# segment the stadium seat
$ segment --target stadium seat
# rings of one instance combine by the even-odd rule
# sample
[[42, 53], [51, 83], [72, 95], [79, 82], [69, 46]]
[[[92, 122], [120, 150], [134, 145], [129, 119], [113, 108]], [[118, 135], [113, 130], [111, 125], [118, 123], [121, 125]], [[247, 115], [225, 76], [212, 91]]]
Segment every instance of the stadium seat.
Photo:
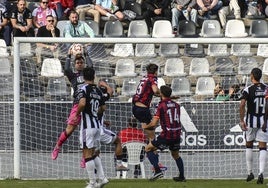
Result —
[[176, 36], [174, 35], [173, 32], [172, 26], [170, 21], [166, 20], [156, 20], [153, 25], [152, 36], [152, 37], [157, 38], [171, 38]]
[[132, 20], [129, 25], [128, 32], [128, 37], [137, 38], [135, 37], [140, 38], [146, 38], [150, 37], [148, 30], [147, 24], [146, 24], [145, 20]]
[[113, 21], [109, 20], [110, 21], [105, 22], [103, 33], [103, 37], [122, 37], [124, 36], [124, 32], [122, 23], [118, 20], [117, 21]]
[[70, 100], [70, 92], [68, 92], [68, 88], [66, 80], [64, 76], [60, 77], [56, 77], [58, 78], [52, 77], [48, 79], [48, 83], [46, 91], [46, 96], [47, 100], [58, 101], [63, 101]]
[[265, 19], [261, 20], [263, 19], [259, 20], [252, 20], [252, 21], [250, 26], [249, 35], [253, 37], [263, 38], [267, 38], [268, 36], [268, 24], [266, 20]]
[[0, 94], [0, 100], [3, 101], [12, 101], [14, 96], [13, 83], [14, 83], [13, 79], [13, 75], [2, 75], [4, 76], [0, 76], [0, 89], [1, 87]]
[[127, 44], [123, 43], [124, 44], [120, 43], [116, 43], [114, 46], [114, 48], [112, 52], [111, 53], [112, 56], [123, 57], [134, 56], [134, 49], [132, 43]]
[[251, 52], [251, 45], [249, 44], [232, 44], [231, 47], [231, 55], [238, 56], [251, 56], [254, 54], [252, 53]]
[[91, 28], [94, 32], [96, 38], [97, 37], [101, 37], [102, 36], [99, 31], [100, 30], [99, 25], [100, 24], [93, 20], [88, 20], [86, 21], [85, 21]]
[[244, 22], [242, 20], [238, 20], [236, 19], [234, 20], [228, 20], [226, 24], [225, 35], [225, 37], [232, 37], [230, 38], [237, 37], [244, 37], [248, 36], [248, 33], [246, 31]]
[[20, 68], [22, 76], [29, 77], [37, 77], [38, 75], [38, 73], [37, 69], [36, 64], [33, 59], [29, 57], [30, 58], [26, 57], [28, 58], [21, 58], [20, 61]]
[[30, 43], [20, 43], [20, 57], [30, 57], [28, 56], [32, 57], [33, 53], [32, 52], [32, 48]]
[[210, 56], [215, 57], [219, 56], [217, 57], [227, 56], [229, 55], [228, 48], [227, 44], [209, 44], [208, 47], [207, 55]]
[[218, 20], [212, 20], [208, 19], [210, 20], [204, 20], [203, 24], [202, 25], [200, 36], [203, 37], [211, 37], [209, 38], [218, 37], [223, 37], [223, 35], [220, 23]]
[[[123, 164], [125, 167], [129, 167], [129, 165], [140, 165], [141, 173], [142, 178], [145, 178], [145, 168], [143, 160], [141, 162], [141, 155], [145, 155], [144, 150], [144, 149], [146, 145], [145, 143], [133, 141], [134, 142], [129, 142], [122, 144], [122, 148], [126, 147], [127, 151], [127, 154], [128, 158], [127, 162], [123, 162]], [[122, 171], [122, 178], [126, 179], [127, 177], [127, 171]], [[117, 172], [117, 177], [119, 178], [120, 176], [120, 172]]]
[[192, 21], [185, 20], [181, 20], [180, 22], [179, 20], [178, 33], [179, 37], [197, 37], [198, 35], [197, 36], [197, 31], [195, 23]]
[[67, 23], [68, 22], [70, 21], [67, 20], [59, 20], [57, 23], [57, 27], [60, 31], [60, 37], [64, 37], [65, 33], [64, 35], [64, 30]]
[[41, 71], [41, 76], [48, 77], [62, 77], [64, 75], [63, 72], [61, 63], [59, 59], [53, 58], [48, 58], [44, 59], [42, 64]]
[[121, 94], [122, 96], [131, 97], [136, 93], [136, 90], [139, 83], [139, 79], [137, 78], [125, 78], [123, 81], [123, 82], [121, 90]]
[[214, 95], [215, 83], [215, 82], [213, 78], [214, 77], [199, 77], [197, 80], [195, 94], [198, 95]]
[[250, 75], [252, 69], [256, 67], [259, 67], [258, 64], [257, 60], [253, 57], [240, 57], [239, 60], [238, 70], [238, 74], [243, 75]]
[[180, 56], [179, 47], [179, 45], [177, 44], [172, 44], [168, 43], [170, 44], [161, 43], [159, 46], [159, 55], [163, 57], [176, 57]]
[[38, 77], [23, 77], [22, 80], [22, 90], [21, 88], [22, 94], [25, 98], [27, 100], [41, 101], [44, 100], [44, 88], [41, 83]]
[[232, 75], [234, 76], [222, 76], [221, 79], [221, 86], [224, 90], [228, 91], [231, 86], [236, 85], [240, 85], [240, 83], [236, 76], [237, 75]]
[[268, 75], [268, 58], [266, 58], [263, 63], [263, 67], [262, 70], [263, 74]]
[[203, 44], [185, 44], [184, 49], [184, 54], [185, 56], [194, 57], [205, 57], [206, 55], [204, 51], [204, 47]]
[[180, 58], [170, 58], [166, 60], [164, 68], [164, 74], [165, 76], [176, 77], [180, 76], [184, 76], [187, 74], [184, 71], [184, 63], [182, 59]]
[[133, 77], [137, 75], [135, 72], [135, 64], [133, 60], [131, 59], [118, 59], [116, 63], [115, 72], [115, 76], [122, 77]]
[[177, 78], [173, 78], [171, 82], [172, 95], [175, 96], [181, 96], [190, 95], [192, 94], [191, 89], [191, 85], [189, 79], [185, 77], [175, 77]]
[[136, 43], [135, 50], [135, 56], [138, 57], [154, 57], [158, 54], [155, 53], [155, 44], [148, 44], [138, 43], [137, 45]]
[[257, 56], [266, 57], [264, 58], [268, 57], [268, 44], [258, 44], [257, 52]]
[[210, 71], [209, 71], [210, 69], [209, 62], [207, 58], [193, 58], [191, 61], [190, 65], [189, 74], [189, 75], [194, 76], [206, 76], [211, 75]]
[[1, 61], [0, 66], [0, 74], [1, 76], [6, 75], [10, 75], [12, 74], [11, 69], [11, 63], [9, 59], [4, 57], [0, 57], [0, 63]]
[[113, 76], [113, 74], [112, 70], [110, 66], [110, 62], [100, 59], [97, 61], [93, 61], [93, 66], [95, 70], [95, 75], [99, 77], [106, 77]]
[[88, 45], [87, 48], [87, 52], [89, 57], [93, 60], [98, 60], [103, 59], [108, 57], [108, 55], [106, 51], [105, 45], [101, 43], [93, 43], [92, 45]]
[[234, 64], [231, 58], [227, 57], [217, 57], [215, 61], [215, 69], [214, 73], [218, 75], [233, 75], [234, 73]]
[[7, 49], [6, 42], [2, 39], [0, 39], [0, 57], [5, 57], [9, 56], [9, 52], [8, 54]]

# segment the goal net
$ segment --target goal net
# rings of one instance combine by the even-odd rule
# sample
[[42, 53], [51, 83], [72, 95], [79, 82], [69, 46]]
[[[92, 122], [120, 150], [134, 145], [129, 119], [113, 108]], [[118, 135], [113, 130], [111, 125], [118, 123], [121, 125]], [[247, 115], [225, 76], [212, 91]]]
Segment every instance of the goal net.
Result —
[[[117, 133], [127, 127], [127, 119], [132, 116], [131, 97], [139, 79], [144, 75], [146, 64], [155, 62], [160, 67], [159, 76], [164, 84], [171, 85], [173, 79], [182, 75], [167, 76], [165, 70], [166, 61], [171, 58], [181, 59], [184, 64], [183, 68], [185, 73], [184, 77], [190, 79], [190, 93], [180, 94], [182, 100], [177, 100], [181, 105], [181, 114], [182, 130], [180, 155], [184, 161], [185, 174], [188, 179], [193, 178], [244, 178], [246, 174], [243, 132], [239, 126], [239, 101], [219, 102], [211, 101], [212, 93], [200, 99], [195, 93], [197, 77], [189, 75], [190, 63], [193, 57], [187, 56], [183, 53], [186, 39], [175, 39], [178, 49], [178, 53], [167, 56], [160, 54], [160, 44], [174, 44], [175, 42], [168, 39], [124, 39], [120, 38], [70, 39], [46, 39], [30, 38], [26, 39], [16, 38], [13, 49], [9, 56], [2, 58], [8, 60], [8, 70], [0, 76], [0, 115], [1, 119], [0, 144], [0, 178], [45, 179], [87, 179], [86, 169], [80, 168], [81, 152], [78, 139], [78, 128], [73, 133], [63, 145], [56, 160], [51, 160], [51, 153], [61, 132], [66, 128], [66, 121], [72, 106], [72, 93], [71, 84], [63, 73], [69, 46], [74, 43], [90, 44], [86, 49], [93, 62], [93, 66], [96, 71], [96, 80], [105, 79], [113, 86], [116, 91], [114, 95], [107, 103], [107, 109], [105, 113], [105, 119], [110, 122], [109, 129]], [[105, 173], [108, 178], [116, 178], [114, 158], [114, 145], [102, 145], [100, 154]], [[166, 167], [165, 178], [171, 178], [178, 175], [178, 170], [168, 150], [159, 151], [160, 163]], [[52, 53], [49, 48], [43, 48], [38, 58], [38, 43], [57, 43], [57, 53]], [[146, 156], [144, 160], [146, 178], [152, 174], [152, 168]], [[222, 78], [214, 74], [215, 69], [210, 65], [210, 71], [216, 83]], [[134, 178], [134, 166], [129, 166], [130, 170], [127, 174], [127, 178]], [[155, 98], [151, 107], [153, 113], [159, 100]], [[254, 165], [254, 172], [257, 173], [258, 165], [256, 159]], [[212, 66], [214, 58], [206, 56]], [[254, 159], [258, 158], [258, 153], [255, 148]], [[160, 131], [158, 126], [156, 133]]]

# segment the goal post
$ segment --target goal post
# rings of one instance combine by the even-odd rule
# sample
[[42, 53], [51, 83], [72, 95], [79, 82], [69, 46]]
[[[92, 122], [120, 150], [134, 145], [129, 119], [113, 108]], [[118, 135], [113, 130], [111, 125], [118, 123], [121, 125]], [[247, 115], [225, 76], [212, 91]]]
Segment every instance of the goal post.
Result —
[[[15, 37], [13, 45], [14, 49], [13, 58], [13, 68], [14, 80], [13, 84], [14, 92], [14, 98], [10, 103], [14, 105], [13, 116], [9, 116], [4, 112], [1, 114], [6, 118], [13, 118], [13, 170], [7, 170], [9, 164], [4, 164], [7, 160], [0, 156], [0, 162], [3, 166], [0, 171], [6, 172], [2, 178], [49, 179], [68, 179], [72, 178], [79, 179], [85, 179], [87, 176], [85, 170], [79, 167], [79, 161], [81, 156], [78, 143], [78, 133], [77, 129], [64, 145], [63, 151], [59, 155], [59, 159], [54, 161], [49, 157], [58, 136], [65, 129], [66, 125], [65, 121], [71, 108], [72, 100], [48, 101], [44, 100], [24, 101], [21, 98], [21, 85], [23, 81], [21, 78], [21, 53], [24, 49], [20, 48], [20, 44], [25, 43], [35, 44], [38, 43], [57, 43], [61, 46], [67, 43], [96, 44], [105, 44], [111, 50], [115, 44], [137, 44], [137, 43], [158, 45], [164, 43], [171, 43], [180, 45], [189, 44], [251, 44], [255, 45], [260, 44], [268, 44], [268, 39], [264, 38], [147, 38], [37, 38]], [[237, 102], [194, 101], [192, 102], [181, 103], [182, 109], [182, 120], [183, 126], [181, 155], [185, 162], [186, 177], [193, 178], [243, 178], [246, 173], [245, 167], [244, 144], [243, 135], [238, 125], [239, 120], [238, 107], [240, 102]], [[116, 132], [127, 126], [127, 120], [131, 115], [131, 102], [127, 101], [123, 102], [114, 100], [107, 103], [108, 108], [106, 114], [107, 119], [112, 122], [111, 129]], [[114, 154], [114, 150], [113, 146], [102, 146], [101, 155], [105, 172], [109, 178], [116, 178], [113, 160]], [[160, 153], [160, 161], [169, 168], [165, 173], [165, 178], [170, 178], [177, 175], [177, 171], [169, 153], [166, 150]], [[120, 58], [109, 55], [109, 57], [104, 59], [100, 58], [95, 60], [100, 64], [112, 61], [111, 71], [113, 74], [115, 67], [115, 60]], [[151, 176], [151, 166], [145, 157], [146, 177]], [[154, 58], [140, 58], [136, 61], [139, 68], [143, 59], [150, 61]], [[165, 57], [160, 57], [161, 61], [160, 65], [163, 69]], [[132, 178], [133, 170], [130, 170], [128, 177]], [[29, 59], [33, 58], [35, 53], [33, 48], [33, 54]], [[155, 109], [155, 101], [151, 109]], [[134, 57], [119, 57], [122, 58], [136, 58]], [[67, 53], [61, 54], [63, 58]], [[4, 148], [3, 153], [9, 149]], [[119, 79], [119, 85], [123, 86]], [[113, 75], [103, 77], [113, 77]], [[11, 176], [10, 171], [14, 173]], [[192, 57], [184, 57], [189, 59]]]

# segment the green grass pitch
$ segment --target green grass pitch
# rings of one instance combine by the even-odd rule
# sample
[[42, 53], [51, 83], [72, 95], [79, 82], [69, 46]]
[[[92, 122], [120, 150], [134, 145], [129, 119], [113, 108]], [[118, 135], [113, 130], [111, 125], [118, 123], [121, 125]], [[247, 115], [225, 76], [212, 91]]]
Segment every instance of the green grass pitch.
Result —
[[[264, 184], [260, 185], [256, 185], [256, 179], [250, 182], [246, 182], [245, 180], [216, 180], [212, 179], [204, 180], [206, 179], [199, 180], [193, 179], [195, 180], [187, 180], [187, 182], [175, 182], [170, 179], [162, 179], [152, 182], [147, 180], [137, 179], [133, 179], [119, 180], [113, 179], [115, 180], [110, 180], [109, 184], [105, 185], [104, 188], [163, 188], [256, 188], [267, 187], [267, 180], [264, 181]], [[0, 180], [0, 188], [82, 188], [86, 187], [86, 180]]]

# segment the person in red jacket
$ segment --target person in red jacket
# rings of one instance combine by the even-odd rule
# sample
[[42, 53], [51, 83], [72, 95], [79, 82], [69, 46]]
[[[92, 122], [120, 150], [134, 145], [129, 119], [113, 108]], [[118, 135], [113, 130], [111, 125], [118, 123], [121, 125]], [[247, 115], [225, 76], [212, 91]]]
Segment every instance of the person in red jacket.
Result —
[[[128, 119], [128, 127], [124, 129], [123, 129], [119, 132], [118, 136], [121, 140], [122, 146], [124, 143], [136, 141], [146, 143], [147, 139], [142, 130], [137, 128], [137, 121], [135, 117], [132, 117]], [[140, 169], [140, 165], [135, 165], [134, 176], [134, 178], [138, 178], [138, 177], [141, 173]], [[127, 161], [127, 157], [126, 155], [127, 151], [125, 147], [123, 147], [123, 161], [125, 162]], [[144, 158], [144, 150], [141, 154], [140, 159], [143, 160]]]
[[74, 1], [72, 0], [50, 0], [49, 3], [49, 7], [55, 10], [59, 21], [60, 20], [68, 19], [68, 15], [67, 17], [69, 11], [74, 9]]

